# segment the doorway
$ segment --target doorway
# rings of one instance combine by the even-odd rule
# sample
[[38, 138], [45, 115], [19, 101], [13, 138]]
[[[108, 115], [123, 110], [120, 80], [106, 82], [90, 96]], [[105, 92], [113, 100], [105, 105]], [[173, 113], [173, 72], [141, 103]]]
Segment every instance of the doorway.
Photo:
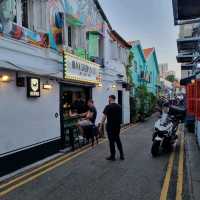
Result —
[[90, 87], [85, 87], [80, 85], [76, 86], [62, 83], [61, 85], [60, 83], [60, 107], [61, 133], [61, 148], [65, 148], [70, 146], [70, 138], [66, 135], [65, 130], [65, 126], [67, 122], [71, 120], [70, 119], [69, 113], [72, 108], [77, 96], [79, 96], [80, 97], [82, 102], [83, 102], [83, 105], [80, 112], [82, 113], [87, 111], [87, 102], [92, 96], [92, 88]]

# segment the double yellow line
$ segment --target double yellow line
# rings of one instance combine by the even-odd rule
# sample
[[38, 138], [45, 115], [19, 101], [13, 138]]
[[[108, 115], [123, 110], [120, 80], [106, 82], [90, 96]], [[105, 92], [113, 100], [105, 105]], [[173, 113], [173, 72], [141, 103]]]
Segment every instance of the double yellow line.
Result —
[[[180, 134], [180, 128], [178, 131], [178, 135], [180, 135], [180, 144], [179, 157], [178, 170], [178, 174], [176, 190], [176, 200], [182, 200], [183, 189], [184, 179], [184, 132], [183, 130]], [[170, 182], [172, 174], [174, 163], [175, 156], [175, 152], [173, 151], [170, 156], [169, 160], [166, 174], [161, 192], [160, 199], [161, 200], [167, 200], [168, 196], [169, 189], [170, 185]]]
[[[60, 157], [45, 164], [24, 174], [9, 181], [5, 183], [0, 185], [0, 198], [4, 196], [10, 192], [16, 189], [21, 186], [25, 185], [25, 184], [30, 182], [49, 172], [58, 167], [83, 154], [92, 149], [91, 145], [89, 144], [77, 150], [76, 151]], [[136, 127], [138, 125], [136, 124], [137, 125], [132, 125], [127, 127], [120, 132], [123, 133], [127, 130], [127, 129]], [[104, 143], [108, 140], [106, 139], [101, 139], [99, 142], [99, 144]]]

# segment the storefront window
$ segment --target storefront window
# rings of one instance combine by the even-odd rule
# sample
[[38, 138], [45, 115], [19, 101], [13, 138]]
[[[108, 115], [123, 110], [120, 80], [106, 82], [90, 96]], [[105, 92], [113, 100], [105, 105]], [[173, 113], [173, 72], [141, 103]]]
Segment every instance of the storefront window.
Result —
[[63, 84], [62, 89], [61, 97], [62, 101], [61, 104], [61, 108], [64, 119], [70, 118], [70, 114], [75, 114], [73, 115], [80, 114], [81, 114], [87, 111], [87, 106], [86, 104], [87, 102], [90, 98], [90, 89], [88, 88], [84, 88], [72, 86], [64, 86]]

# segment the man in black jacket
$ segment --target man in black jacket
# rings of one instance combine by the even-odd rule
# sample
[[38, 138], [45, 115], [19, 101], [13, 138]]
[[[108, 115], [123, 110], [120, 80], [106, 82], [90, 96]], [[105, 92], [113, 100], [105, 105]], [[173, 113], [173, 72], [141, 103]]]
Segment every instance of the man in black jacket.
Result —
[[116, 152], [115, 149], [115, 144], [116, 142], [120, 155], [120, 159], [123, 160], [124, 160], [124, 156], [122, 144], [120, 138], [120, 131], [122, 120], [122, 109], [120, 105], [116, 103], [115, 102], [116, 98], [114, 95], [110, 95], [109, 98], [109, 105], [106, 106], [103, 112], [103, 116], [101, 126], [105, 121], [107, 117], [107, 123], [106, 127], [109, 141], [110, 147], [110, 156], [105, 159], [109, 160], [114, 161]]

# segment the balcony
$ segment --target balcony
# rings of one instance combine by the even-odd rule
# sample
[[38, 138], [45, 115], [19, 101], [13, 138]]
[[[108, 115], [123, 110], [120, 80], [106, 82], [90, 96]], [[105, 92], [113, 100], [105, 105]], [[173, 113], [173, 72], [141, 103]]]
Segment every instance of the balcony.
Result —
[[177, 62], [180, 63], [191, 63], [193, 61], [194, 57], [192, 54], [180, 54], [182, 53], [178, 54], [177, 58]]
[[175, 25], [179, 25], [181, 24], [194, 22], [193, 23], [200, 20], [200, 1], [196, 0], [172, 0], [173, 2], [174, 17], [174, 21]]
[[23, 27], [13, 22], [8, 22], [8, 24], [6, 26], [5, 30], [2, 29], [1, 35], [4, 37], [10, 38], [15, 40], [17, 41], [21, 41], [21, 42], [29, 44], [35, 46], [45, 48], [49, 48], [50, 44], [49, 43], [49, 34], [47, 33], [41, 33], [35, 32], [29, 29]]
[[177, 42], [178, 52], [180, 53], [184, 51], [191, 52], [198, 51], [200, 47], [200, 37], [194, 37], [190, 38], [178, 39]]
[[189, 70], [193, 70], [195, 68], [195, 64], [189, 63], [187, 64], [182, 64], [181, 66], [181, 70], [187, 70], [185, 71]]

